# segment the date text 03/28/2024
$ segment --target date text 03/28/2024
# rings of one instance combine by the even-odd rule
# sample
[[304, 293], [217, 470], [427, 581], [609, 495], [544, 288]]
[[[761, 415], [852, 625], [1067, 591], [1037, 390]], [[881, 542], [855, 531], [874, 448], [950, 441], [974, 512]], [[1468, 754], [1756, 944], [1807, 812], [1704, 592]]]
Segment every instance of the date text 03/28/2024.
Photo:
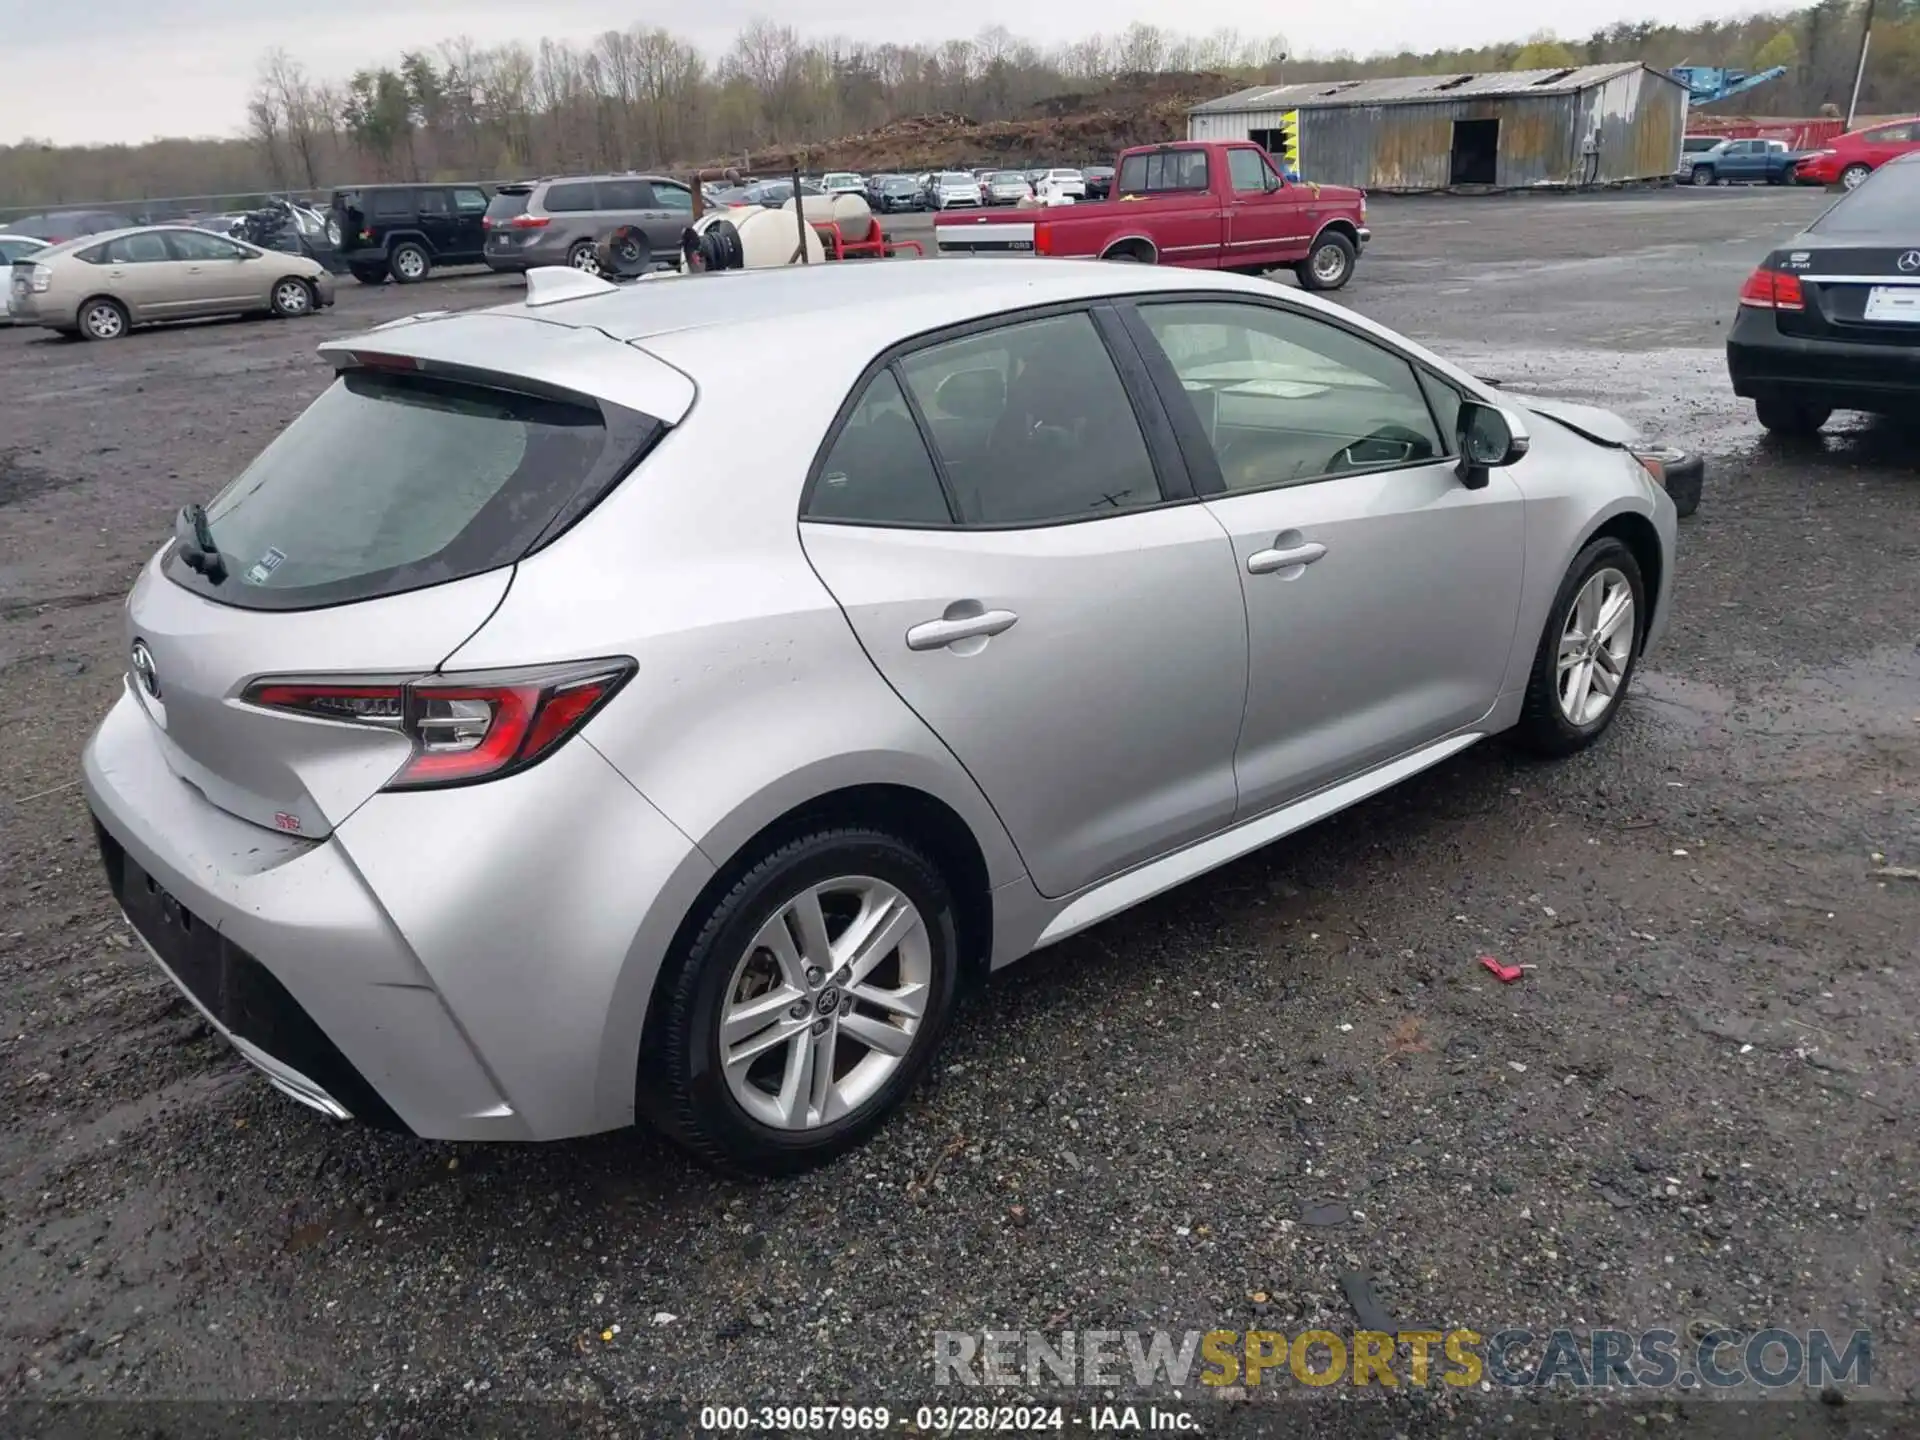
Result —
[[778, 1405], [774, 1406], [703, 1406], [697, 1415], [701, 1433], [747, 1432], [877, 1434], [897, 1427], [932, 1434], [1053, 1432], [1069, 1429], [1122, 1433], [1200, 1433], [1201, 1425], [1190, 1411], [1153, 1404], [1102, 1404], [1071, 1409], [1060, 1405], [943, 1404], [918, 1406], [911, 1411], [883, 1406]]

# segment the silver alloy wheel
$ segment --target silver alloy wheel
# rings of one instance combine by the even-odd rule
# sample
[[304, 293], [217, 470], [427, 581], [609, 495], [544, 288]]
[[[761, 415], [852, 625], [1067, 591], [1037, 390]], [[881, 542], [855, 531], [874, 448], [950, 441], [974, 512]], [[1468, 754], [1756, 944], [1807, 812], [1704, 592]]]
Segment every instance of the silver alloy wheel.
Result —
[[116, 305], [103, 301], [90, 306], [82, 317], [82, 322], [91, 338], [102, 340], [118, 338], [127, 329], [124, 315]]
[[1316, 279], [1324, 283], [1329, 283], [1339, 279], [1346, 265], [1346, 256], [1338, 245], [1328, 244], [1316, 250], [1312, 263], [1312, 271]]
[[1617, 698], [1633, 652], [1635, 611], [1632, 587], [1623, 573], [1608, 566], [1597, 571], [1583, 584], [1568, 615], [1559, 644], [1556, 691], [1563, 716], [1573, 725], [1584, 728], [1599, 721]]
[[1856, 189], [1867, 177], [1870, 172], [1863, 166], [1855, 165], [1845, 170], [1842, 174], [1841, 179], [1844, 188], [1849, 191]]
[[420, 252], [411, 248], [404, 247], [394, 253], [393, 267], [398, 274], [408, 280], [417, 280], [426, 273], [426, 262]]
[[601, 269], [593, 246], [583, 244], [576, 247], [569, 257], [571, 267], [586, 273], [598, 275]]
[[796, 1131], [832, 1124], [871, 1098], [896, 1071], [915, 1043], [932, 985], [932, 946], [927, 926], [914, 904], [894, 886], [870, 876], [848, 876], [813, 885], [788, 901], [768, 919], [736, 965], [724, 993], [719, 1035], [721, 1064], [730, 1092], [750, 1117], [772, 1128]]
[[289, 279], [281, 281], [276, 287], [274, 293], [275, 306], [283, 315], [303, 315], [311, 308], [312, 298], [311, 292], [303, 281]]

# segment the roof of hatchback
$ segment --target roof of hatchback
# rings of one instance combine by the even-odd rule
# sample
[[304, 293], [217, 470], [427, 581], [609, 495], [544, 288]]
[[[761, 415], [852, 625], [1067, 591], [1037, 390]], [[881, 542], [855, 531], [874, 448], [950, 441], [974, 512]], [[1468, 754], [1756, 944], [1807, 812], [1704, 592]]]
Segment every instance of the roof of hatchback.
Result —
[[849, 344], [879, 335], [896, 338], [1009, 310], [1100, 296], [1180, 289], [1271, 289], [1270, 285], [1216, 272], [1086, 261], [994, 257], [912, 262], [855, 261], [662, 278], [628, 285], [613, 293], [554, 302], [533, 309], [516, 303], [498, 311], [560, 324], [595, 328], [620, 341], [637, 341], [676, 332], [832, 319], [831, 335]]

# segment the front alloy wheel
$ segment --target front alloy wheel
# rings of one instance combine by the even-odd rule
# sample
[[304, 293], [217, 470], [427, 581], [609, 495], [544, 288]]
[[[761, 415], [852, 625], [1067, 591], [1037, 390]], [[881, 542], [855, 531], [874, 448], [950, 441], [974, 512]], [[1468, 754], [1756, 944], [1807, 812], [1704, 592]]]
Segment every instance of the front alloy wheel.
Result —
[[1601, 718], [1619, 693], [1632, 657], [1635, 611], [1632, 588], [1620, 570], [1609, 567], [1594, 572], [1581, 588], [1563, 626], [1557, 661], [1557, 694], [1562, 714], [1573, 726], [1586, 727]]
[[1537, 649], [1521, 714], [1512, 735], [1521, 746], [1547, 756], [1567, 756], [1595, 742], [1614, 721], [1633, 677], [1644, 629], [1647, 600], [1641, 568], [1633, 550], [1617, 536], [1603, 536], [1589, 543], [1573, 561], [1556, 595]]

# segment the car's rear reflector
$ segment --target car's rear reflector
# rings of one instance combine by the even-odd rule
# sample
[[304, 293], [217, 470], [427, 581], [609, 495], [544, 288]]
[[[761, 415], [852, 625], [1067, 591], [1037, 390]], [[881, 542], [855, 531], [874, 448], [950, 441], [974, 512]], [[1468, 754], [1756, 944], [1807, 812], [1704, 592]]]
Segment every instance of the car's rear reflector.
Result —
[[1799, 311], [1805, 308], [1803, 288], [1799, 276], [1773, 270], [1763, 265], [1750, 275], [1740, 291], [1739, 303], [1746, 306], [1779, 310]]
[[506, 222], [508, 227], [514, 229], [534, 229], [547, 227], [550, 223], [550, 217], [521, 214]]
[[405, 734], [413, 743], [413, 755], [383, 788], [392, 791], [465, 784], [496, 778], [529, 768], [554, 751], [618, 691], [636, 669], [632, 659], [621, 658], [518, 671], [429, 676], [397, 682], [270, 677], [246, 688], [243, 703], [314, 719], [381, 728]]

